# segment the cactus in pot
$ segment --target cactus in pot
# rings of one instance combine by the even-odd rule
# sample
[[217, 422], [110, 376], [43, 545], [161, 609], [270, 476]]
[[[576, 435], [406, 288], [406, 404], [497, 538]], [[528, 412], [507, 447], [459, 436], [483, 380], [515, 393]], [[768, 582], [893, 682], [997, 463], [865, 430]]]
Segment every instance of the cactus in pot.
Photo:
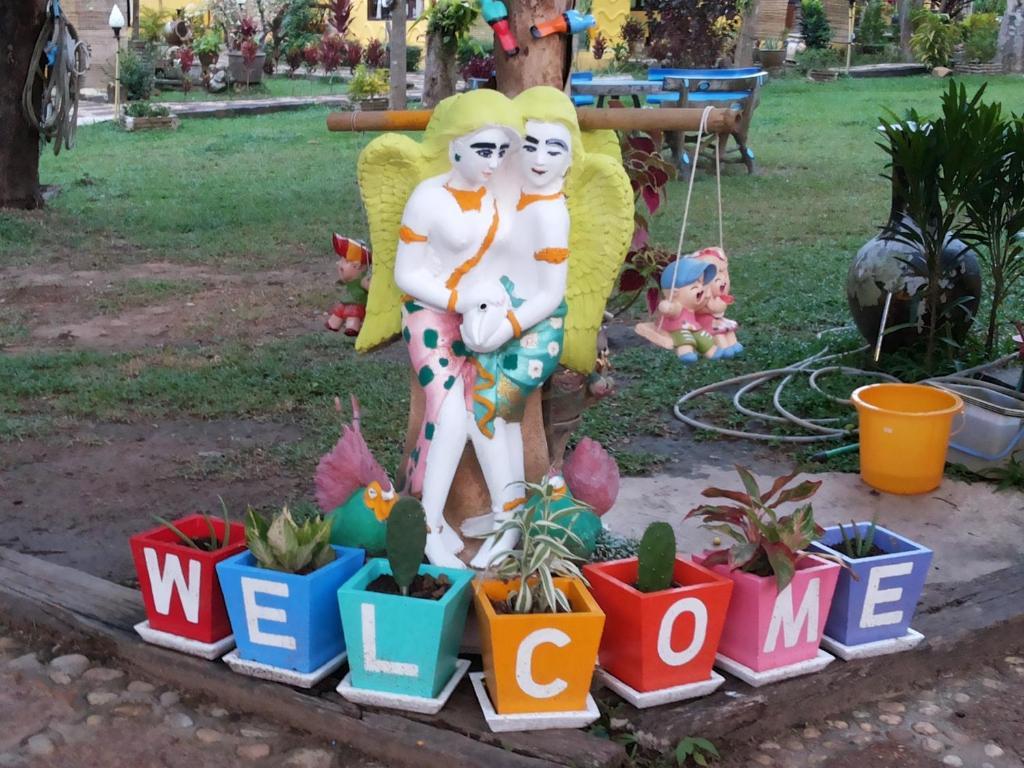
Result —
[[423, 560], [427, 533], [427, 525], [423, 508], [419, 501], [410, 497], [404, 497], [395, 504], [388, 519], [386, 538], [387, 556], [393, 576], [403, 595], [408, 595], [410, 587]]
[[672, 584], [676, 554], [676, 544], [674, 532], [669, 524], [664, 522], [651, 523], [644, 533], [638, 551], [638, 572], [637, 589], [645, 593], [658, 592], [669, 588]]

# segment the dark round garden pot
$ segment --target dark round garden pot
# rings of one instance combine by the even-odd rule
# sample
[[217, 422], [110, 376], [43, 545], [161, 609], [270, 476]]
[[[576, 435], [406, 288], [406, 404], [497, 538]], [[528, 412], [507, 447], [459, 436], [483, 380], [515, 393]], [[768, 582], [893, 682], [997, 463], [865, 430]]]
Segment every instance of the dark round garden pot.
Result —
[[250, 64], [246, 65], [243, 55], [240, 51], [229, 51], [228, 56], [228, 71], [231, 79], [238, 83], [255, 84], [262, 82], [263, 72], [263, 66], [267, 55], [263, 52], [258, 53]]
[[[925, 337], [929, 322], [924, 287], [927, 271], [926, 259], [922, 251], [898, 238], [902, 222], [906, 219], [900, 182], [901, 173], [897, 168], [894, 173], [892, 204], [889, 219], [879, 234], [870, 240], [859, 250], [848, 271], [846, 286], [848, 304], [857, 329], [871, 345], [877, 342], [887, 296], [891, 291], [892, 297], [885, 326], [892, 330], [885, 334], [882, 349], [887, 352], [914, 344]], [[982, 289], [982, 277], [977, 255], [960, 240], [948, 239], [941, 254], [942, 286], [942, 319], [949, 318], [949, 332], [958, 343], [964, 342], [979, 306]]]
[[776, 70], [780, 69], [784, 66], [786, 53], [785, 49], [771, 50], [758, 49], [759, 61], [763, 68], [769, 70]]

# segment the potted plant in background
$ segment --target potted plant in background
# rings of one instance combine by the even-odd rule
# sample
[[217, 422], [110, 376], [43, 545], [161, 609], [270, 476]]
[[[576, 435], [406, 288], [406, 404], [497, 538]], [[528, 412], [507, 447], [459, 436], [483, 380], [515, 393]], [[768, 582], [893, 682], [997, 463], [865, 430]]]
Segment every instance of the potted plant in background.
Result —
[[250, 508], [245, 525], [245, 534], [248, 550], [218, 563], [217, 567], [237, 647], [223, 659], [235, 672], [310, 688], [340, 666], [345, 656], [345, 645], [336, 604], [337, 589], [363, 565], [364, 550], [329, 545], [330, 521], [312, 515], [300, 524], [285, 506], [269, 523]]
[[204, 84], [208, 83], [210, 75], [210, 69], [218, 60], [222, 43], [220, 35], [215, 28], [208, 29], [193, 42], [192, 49], [201, 64]]
[[638, 18], [630, 14], [620, 28], [620, 38], [628, 47], [629, 57], [634, 58], [638, 56], [647, 37], [647, 32], [646, 25]]
[[247, 88], [250, 84], [256, 84], [262, 82], [263, 66], [266, 55], [257, 40], [257, 35], [259, 28], [257, 23], [252, 17], [243, 17], [240, 21], [235, 33], [232, 38], [232, 49], [228, 53], [228, 70], [233, 82], [244, 82]]
[[712, 670], [733, 586], [729, 578], [677, 555], [675, 535], [668, 522], [650, 524], [642, 537], [637, 557], [585, 566], [583, 570], [595, 599], [608, 618], [601, 643], [599, 675], [609, 687], [636, 707], [643, 708], [709, 694], [725, 680]]
[[471, 597], [472, 570], [439, 568], [423, 563], [427, 528], [423, 507], [418, 500], [405, 496], [394, 506], [387, 520], [386, 546], [387, 558], [373, 558], [339, 589], [337, 597], [349, 656], [350, 671], [336, 690], [351, 702], [430, 714], [439, 712], [469, 667], [469, 662], [457, 659]]
[[501, 554], [492, 567], [498, 577], [475, 581], [475, 607], [480, 627], [484, 672], [470, 675], [486, 721], [493, 732], [552, 728], [581, 727], [594, 721], [600, 715], [589, 692], [605, 617], [590, 593], [566, 543], [577, 537], [560, 522], [581, 509], [577, 506], [553, 510], [551, 487], [527, 484], [529, 495], [542, 495], [538, 507], [543, 514], [528, 520], [525, 514], [515, 515], [491, 535], [499, 537], [512, 529], [520, 534], [520, 549]]
[[780, 70], [784, 66], [786, 51], [783, 41], [775, 38], [769, 38], [761, 41], [758, 50], [757, 48], [760, 65], [771, 72]]
[[808, 553], [807, 548], [824, 533], [814, 520], [811, 503], [804, 504], [788, 515], [779, 515], [778, 508], [784, 504], [808, 501], [820, 487], [820, 481], [804, 481], [790, 487], [796, 473], [777, 478], [769, 489], [762, 493], [749, 469], [737, 466], [744, 490], [705, 489], [702, 496], [728, 500], [731, 504], [703, 505], [689, 511], [687, 518], [699, 518], [706, 528], [733, 540], [731, 546], [694, 557], [696, 561], [733, 580], [734, 586], [718, 654], [718, 666], [754, 686], [820, 670], [834, 659], [819, 646], [838, 576], [839, 564]]
[[177, 130], [180, 124], [179, 118], [166, 106], [143, 101], [133, 101], [124, 107], [121, 124], [126, 131], [157, 130]]
[[821, 539], [811, 544], [811, 551], [824, 553], [843, 562], [847, 567], [840, 572], [835, 594], [825, 627], [822, 645], [845, 660], [879, 655], [910, 649], [924, 638], [909, 627], [924, 586], [932, 556], [932, 551], [877, 524], [851, 522], [849, 526], [837, 525], [825, 529]]
[[348, 96], [354, 102], [356, 109], [364, 111], [379, 111], [386, 110], [388, 106], [389, 72], [385, 69], [368, 69], [366, 65], [360, 63], [348, 84]]
[[244, 527], [237, 523], [230, 523], [222, 500], [223, 518], [219, 520], [203, 514], [193, 514], [170, 523], [157, 517], [161, 525], [131, 537], [130, 546], [148, 619], [134, 626], [140, 636], [148, 642], [208, 659], [218, 658], [232, 648], [234, 643], [216, 568], [217, 563], [245, 549]]
[[493, 55], [487, 54], [473, 55], [460, 70], [460, 74], [467, 85], [467, 90], [472, 90], [489, 87], [495, 77], [495, 60]]

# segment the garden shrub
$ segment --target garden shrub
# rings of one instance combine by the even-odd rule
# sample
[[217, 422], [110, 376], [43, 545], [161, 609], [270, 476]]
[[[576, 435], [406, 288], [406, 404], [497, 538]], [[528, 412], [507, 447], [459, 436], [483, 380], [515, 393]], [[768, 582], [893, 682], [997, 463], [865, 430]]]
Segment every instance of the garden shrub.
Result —
[[871, 0], [863, 10], [857, 32], [856, 43], [867, 46], [875, 46], [883, 44], [887, 25], [883, 15], [883, 0]]
[[821, 0], [802, 0], [802, 14], [801, 27], [805, 42], [808, 48], [817, 49], [825, 49], [831, 45], [832, 37], [832, 31], [823, 6]]
[[1000, 22], [994, 13], [974, 13], [962, 23], [964, 42], [964, 53], [968, 62], [978, 62], [985, 63], [990, 62], [996, 57]]
[[740, 17], [736, 0], [647, 0], [645, 7], [649, 18], [650, 38], [649, 55], [671, 66], [682, 67], [713, 67], [732, 45], [735, 31], [734, 22]]
[[118, 53], [119, 63], [119, 72], [121, 85], [125, 92], [125, 98], [129, 101], [144, 101], [149, 99], [153, 90], [155, 79], [154, 69], [151, 61], [146, 57], [139, 56], [132, 49], [124, 49]]
[[917, 60], [931, 68], [948, 66], [951, 62], [960, 34], [959, 28], [949, 20], [948, 16], [931, 12], [920, 8], [913, 16], [914, 30], [910, 40], [911, 50]]

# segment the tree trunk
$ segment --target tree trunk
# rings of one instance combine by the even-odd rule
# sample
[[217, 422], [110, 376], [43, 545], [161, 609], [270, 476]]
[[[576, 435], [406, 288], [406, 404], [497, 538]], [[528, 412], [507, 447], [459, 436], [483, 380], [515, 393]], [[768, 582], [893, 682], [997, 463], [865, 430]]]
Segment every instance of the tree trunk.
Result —
[[[21, 105], [23, 85], [34, 62], [30, 61], [34, 46], [45, 20], [45, 0], [4, 0], [0, 5], [0, 55], [2, 63], [0, 79], [0, 207], [31, 209], [43, 205], [39, 184], [39, 134], [35, 127], [29, 125], [23, 116]], [[38, 83], [33, 99], [37, 113], [40, 109], [42, 86]]]
[[1001, 63], [1005, 72], [1024, 73], [1024, 0], [1008, 0], [1007, 9], [1003, 16], [998, 39], [998, 50], [997, 61]]
[[921, 0], [899, 0], [899, 14], [900, 46], [901, 54], [905, 60], [911, 61], [913, 58], [910, 48], [910, 38], [913, 32], [911, 22], [911, 17], [914, 11], [921, 6]]
[[453, 47], [446, 48], [443, 44], [441, 35], [428, 33], [427, 38], [425, 63], [424, 68], [424, 85], [422, 103], [425, 108], [433, 108], [440, 101], [455, 93], [458, 78], [457, 67], [457, 48]]
[[140, 40], [140, 0], [129, 0], [130, 4], [131, 23], [132, 33], [132, 40]]
[[506, 0], [509, 12], [509, 23], [517, 39], [520, 50], [515, 57], [506, 56], [496, 41], [495, 51], [498, 89], [511, 98], [528, 88], [538, 85], [549, 85], [561, 90], [564, 86], [564, 68], [568, 41], [565, 35], [552, 35], [539, 40], [533, 39], [530, 33], [530, 26], [552, 18], [566, 10], [564, 0]]
[[406, 31], [407, 7], [406, 0], [394, 0], [391, 13], [390, 58], [390, 101], [389, 106], [391, 110], [404, 110], [407, 105], [406, 78]]
[[[743, 17], [739, 35], [733, 57], [734, 67], [750, 67], [753, 63], [753, 54], [759, 10], [759, 0], [750, 0], [747, 10]], [[785, 45], [785, 39], [782, 44]]]

